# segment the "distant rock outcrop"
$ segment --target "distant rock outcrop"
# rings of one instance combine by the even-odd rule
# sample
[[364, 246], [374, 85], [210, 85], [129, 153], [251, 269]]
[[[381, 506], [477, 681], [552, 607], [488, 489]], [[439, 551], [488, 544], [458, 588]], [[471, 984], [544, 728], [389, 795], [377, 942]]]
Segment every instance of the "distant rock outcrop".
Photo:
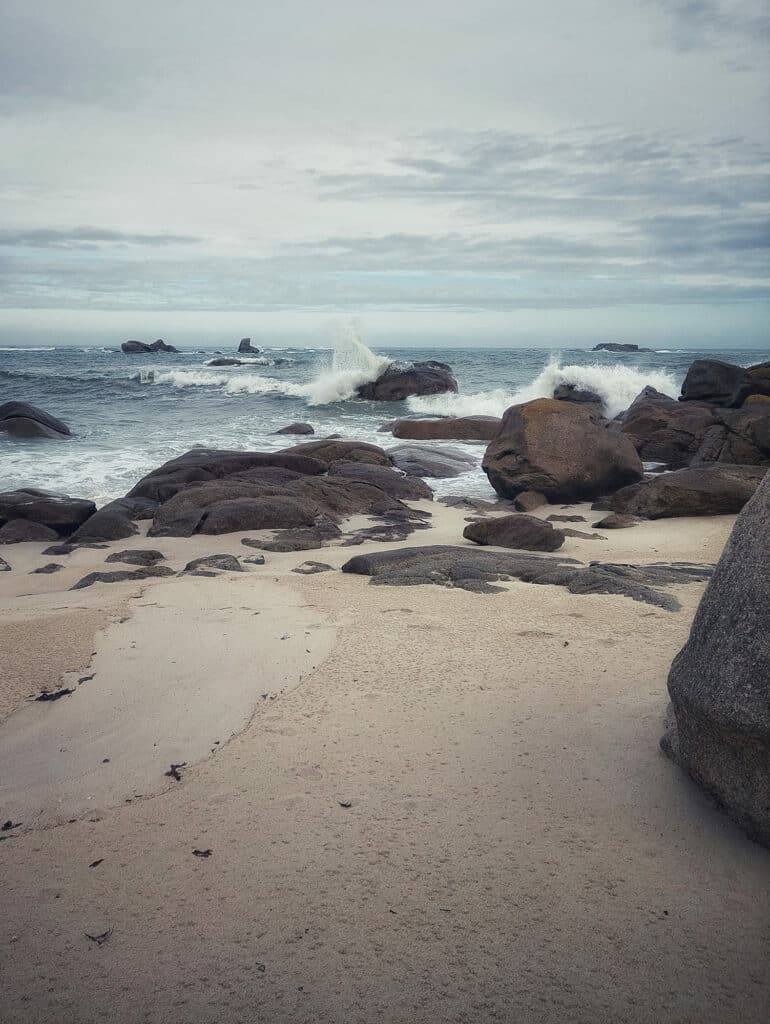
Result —
[[260, 348], [251, 346], [251, 340], [249, 337], [241, 339], [238, 348], [238, 352], [242, 354], [259, 354]]
[[68, 426], [60, 420], [39, 408], [26, 402], [12, 401], [0, 405], [0, 431], [17, 438], [37, 438], [64, 439], [71, 437], [71, 432]]
[[449, 365], [432, 360], [422, 362], [410, 363], [394, 362], [389, 364], [375, 380], [361, 385], [356, 390], [359, 398], [377, 401], [401, 401], [410, 396], [429, 395], [458, 391], [458, 386]]
[[649, 352], [654, 350], [646, 348], [641, 348], [637, 345], [632, 343], [600, 343], [594, 346], [592, 351], [605, 351], [621, 353], [636, 352]]
[[150, 354], [162, 352], [165, 353], [178, 353], [178, 349], [171, 345], [166, 344], [163, 340], [159, 339], [154, 342], [149, 344], [134, 340], [130, 340], [121, 344], [121, 349], [126, 354]]
[[662, 748], [737, 821], [752, 838], [770, 847], [770, 585], [770, 472], [738, 518], [695, 617], [687, 643], [674, 660], [668, 680], [673, 712]]

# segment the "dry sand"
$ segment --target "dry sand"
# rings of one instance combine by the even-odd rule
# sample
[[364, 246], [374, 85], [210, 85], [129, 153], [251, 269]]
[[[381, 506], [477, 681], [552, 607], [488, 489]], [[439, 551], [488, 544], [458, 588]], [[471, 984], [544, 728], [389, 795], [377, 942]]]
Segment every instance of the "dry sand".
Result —
[[[668, 665], [686, 637], [702, 586], [677, 587], [683, 611], [671, 613], [615, 596], [575, 596], [560, 588], [511, 583], [504, 594], [481, 595], [435, 587], [371, 587], [364, 578], [331, 573], [302, 578], [289, 570], [309, 557], [337, 565], [368, 547], [266, 555], [267, 565], [216, 579], [181, 577], [68, 590], [89, 569], [102, 568], [106, 550], [84, 550], [57, 560], [39, 555], [41, 544], [3, 549], [14, 570], [0, 580], [0, 818], [22, 822], [1, 845], [0, 1017], [7, 1022], [443, 1022], [757, 1022], [767, 1019], [770, 856], [743, 836], [659, 751]], [[729, 517], [647, 523], [596, 541], [570, 538], [562, 553], [588, 561], [716, 560], [732, 523]], [[110, 547], [158, 547], [175, 570], [200, 553], [253, 554], [231, 536], [186, 540], [133, 538]], [[407, 544], [457, 543], [465, 514], [431, 505], [434, 529], [414, 533]], [[76, 692], [51, 704], [24, 699], [63, 682]], [[28, 576], [29, 569], [53, 559], [67, 566], [54, 576]], [[188, 761], [179, 783], [162, 774], [170, 762]], [[110, 935], [99, 945], [86, 935]]]

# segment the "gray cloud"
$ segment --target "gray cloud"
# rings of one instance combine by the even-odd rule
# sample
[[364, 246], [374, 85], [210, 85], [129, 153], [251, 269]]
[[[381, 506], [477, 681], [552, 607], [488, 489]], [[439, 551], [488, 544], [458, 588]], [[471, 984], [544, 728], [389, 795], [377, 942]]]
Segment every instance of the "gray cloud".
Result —
[[206, 240], [200, 237], [185, 235], [141, 233], [130, 233], [110, 229], [91, 227], [74, 227], [70, 229], [39, 228], [17, 229], [0, 229], [0, 246], [61, 249], [96, 249], [103, 245], [111, 246], [115, 245], [146, 246], [150, 248], [177, 245], [199, 244]]
[[[658, 8], [669, 18], [673, 44], [683, 51], [703, 48], [723, 48], [732, 41], [751, 41], [770, 39], [770, 10], [765, 0], [644, 0], [648, 4]], [[737, 62], [734, 70], [746, 70], [748, 66]]]

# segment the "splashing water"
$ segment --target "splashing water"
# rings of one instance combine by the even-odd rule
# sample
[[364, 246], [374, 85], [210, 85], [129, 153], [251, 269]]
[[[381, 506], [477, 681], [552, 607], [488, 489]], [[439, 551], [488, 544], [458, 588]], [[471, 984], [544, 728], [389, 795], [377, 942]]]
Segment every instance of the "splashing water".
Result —
[[392, 361], [386, 357], [378, 356], [369, 349], [362, 340], [359, 327], [354, 321], [337, 329], [336, 334], [331, 369], [321, 374], [305, 388], [305, 396], [309, 406], [323, 405], [352, 398], [356, 395], [356, 388], [362, 384], [375, 380], [379, 375]]

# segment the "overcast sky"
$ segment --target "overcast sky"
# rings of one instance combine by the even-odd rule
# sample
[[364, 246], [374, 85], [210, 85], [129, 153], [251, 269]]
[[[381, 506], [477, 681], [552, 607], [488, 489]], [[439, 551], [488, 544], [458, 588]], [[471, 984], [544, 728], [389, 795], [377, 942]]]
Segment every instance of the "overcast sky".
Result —
[[65, 337], [101, 333], [106, 341], [212, 331], [242, 334], [287, 330], [311, 335], [332, 318], [358, 314], [376, 337], [557, 344], [604, 339], [759, 345], [770, 341], [770, 118], [770, 0], [388, 0], [383, 4], [360, 0], [152, 0], [0, 0], [0, 340], [29, 340], [55, 328]]

